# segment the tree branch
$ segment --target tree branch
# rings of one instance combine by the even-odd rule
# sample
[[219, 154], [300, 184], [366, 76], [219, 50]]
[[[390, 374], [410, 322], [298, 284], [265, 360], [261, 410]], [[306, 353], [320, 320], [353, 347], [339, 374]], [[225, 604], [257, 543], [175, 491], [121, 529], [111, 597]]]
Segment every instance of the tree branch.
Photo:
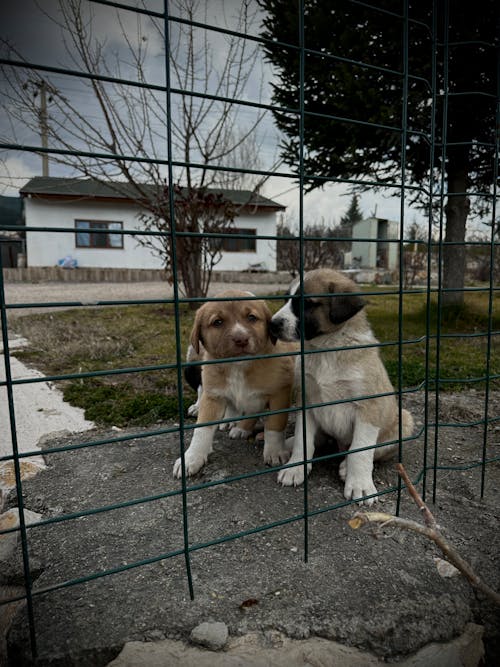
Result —
[[372, 523], [384, 527], [389, 526], [411, 531], [424, 536], [435, 543], [442, 552], [448, 562], [454, 566], [464, 575], [471, 585], [479, 590], [495, 603], [500, 606], [500, 594], [487, 585], [474, 571], [471, 566], [443, 536], [438, 528], [434, 517], [409, 479], [402, 464], [397, 464], [397, 469], [410, 494], [423, 514], [426, 525], [407, 519], [380, 512], [356, 512], [348, 522], [351, 528], [356, 529]]

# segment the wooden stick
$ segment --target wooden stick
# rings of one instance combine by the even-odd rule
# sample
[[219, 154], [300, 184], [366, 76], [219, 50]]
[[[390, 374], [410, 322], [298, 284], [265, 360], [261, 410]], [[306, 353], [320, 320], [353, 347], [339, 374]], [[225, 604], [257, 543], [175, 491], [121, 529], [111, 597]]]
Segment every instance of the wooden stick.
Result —
[[410, 479], [404, 467], [401, 463], [396, 463], [396, 469], [403, 481], [409, 493], [414, 500], [418, 507], [422, 512], [425, 524], [431, 528], [436, 529], [437, 524], [433, 515], [417, 491]]
[[479, 590], [500, 606], [500, 594], [488, 586], [473, 570], [469, 563], [463, 559], [453, 546], [449, 544], [437, 527], [436, 521], [408, 477], [403, 465], [398, 463], [397, 468], [410, 494], [423, 514], [427, 526], [408, 519], [404, 519], [382, 512], [356, 512], [349, 522], [350, 528], [357, 529], [369, 523], [393, 526], [405, 530], [410, 530], [426, 537], [435, 543], [442, 552], [447, 560], [453, 565], [465, 576], [472, 586]]

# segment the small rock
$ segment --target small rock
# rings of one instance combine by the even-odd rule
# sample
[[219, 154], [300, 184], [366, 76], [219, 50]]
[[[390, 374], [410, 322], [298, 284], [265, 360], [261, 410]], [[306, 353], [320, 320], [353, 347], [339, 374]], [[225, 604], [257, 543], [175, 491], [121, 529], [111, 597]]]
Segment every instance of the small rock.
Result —
[[439, 575], [444, 578], [449, 578], [460, 575], [459, 570], [453, 565], [447, 561], [437, 557], [434, 557], [434, 561], [436, 565]]
[[211, 650], [220, 650], [224, 647], [228, 639], [228, 629], [225, 623], [221, 622], [203, 622], [194, 628], [191, 632], [190, 638], [193, 643], [203, 646]]

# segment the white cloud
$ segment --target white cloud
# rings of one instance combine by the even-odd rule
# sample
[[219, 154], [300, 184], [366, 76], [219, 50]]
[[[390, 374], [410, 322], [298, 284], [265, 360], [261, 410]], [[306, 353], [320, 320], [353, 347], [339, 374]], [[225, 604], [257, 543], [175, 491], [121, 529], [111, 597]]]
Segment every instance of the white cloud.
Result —
[[[20, 188], [32, 177], [40, 174], [41, 167], [37, 169], [33, 165], [28, 162], [29, 158], [28, 155], [19, 157], [13, 154], [7, 155], [5, 153], [0, 158], [0, 194], [4, 196], [18, 196]], [[41, 160], [41, 158], [36, 159]]]

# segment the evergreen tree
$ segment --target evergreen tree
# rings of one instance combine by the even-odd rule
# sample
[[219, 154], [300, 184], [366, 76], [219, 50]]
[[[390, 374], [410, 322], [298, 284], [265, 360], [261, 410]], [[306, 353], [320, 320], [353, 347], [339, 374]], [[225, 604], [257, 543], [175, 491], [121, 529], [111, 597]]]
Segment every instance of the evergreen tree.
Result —
[[[299, 169], [302, 139], [306, 188], [312, 189], [334, 179], [370, 182], [368, 187], [390, 186], [399, 197], [404, 180], [406, 200], [432, 210], [446, 194], [446, 229], [443, 253], [443, 286], [451, 290], [444, 293], [443, 303], [462, 303], [465, 268], [465, 226], [470, 211], [483, 212], [492, 205], [495, 161], [498, 41], [500, 4], [495, 0], [480, 0], [470, 3], [424, 0], [380, 0], [370, 4], [339, 0], [304, 0], [303, 43], [298, 4], [283, 0], [260, 0], [267, 13], [262, 26], [266, 52], [278, 76], [273, 91], [273, 103], [282, 109], [275, 112], [275, 121], [286, 137], [282, 150], [283, 159], [294, 169]], [[303, 126], [300, 121], [301, 87], [304, 101]]]
[[346, 212], [344, 216], [341, 217], [340, 221], [340, 225], [343, 230], [348, 236], [352, 236], [352, 229], [354, 224], [359, 221], [362, 220], [363, 216], [361, 209], [359, 207], [359, 195], [353, 193], [349, 207]]

